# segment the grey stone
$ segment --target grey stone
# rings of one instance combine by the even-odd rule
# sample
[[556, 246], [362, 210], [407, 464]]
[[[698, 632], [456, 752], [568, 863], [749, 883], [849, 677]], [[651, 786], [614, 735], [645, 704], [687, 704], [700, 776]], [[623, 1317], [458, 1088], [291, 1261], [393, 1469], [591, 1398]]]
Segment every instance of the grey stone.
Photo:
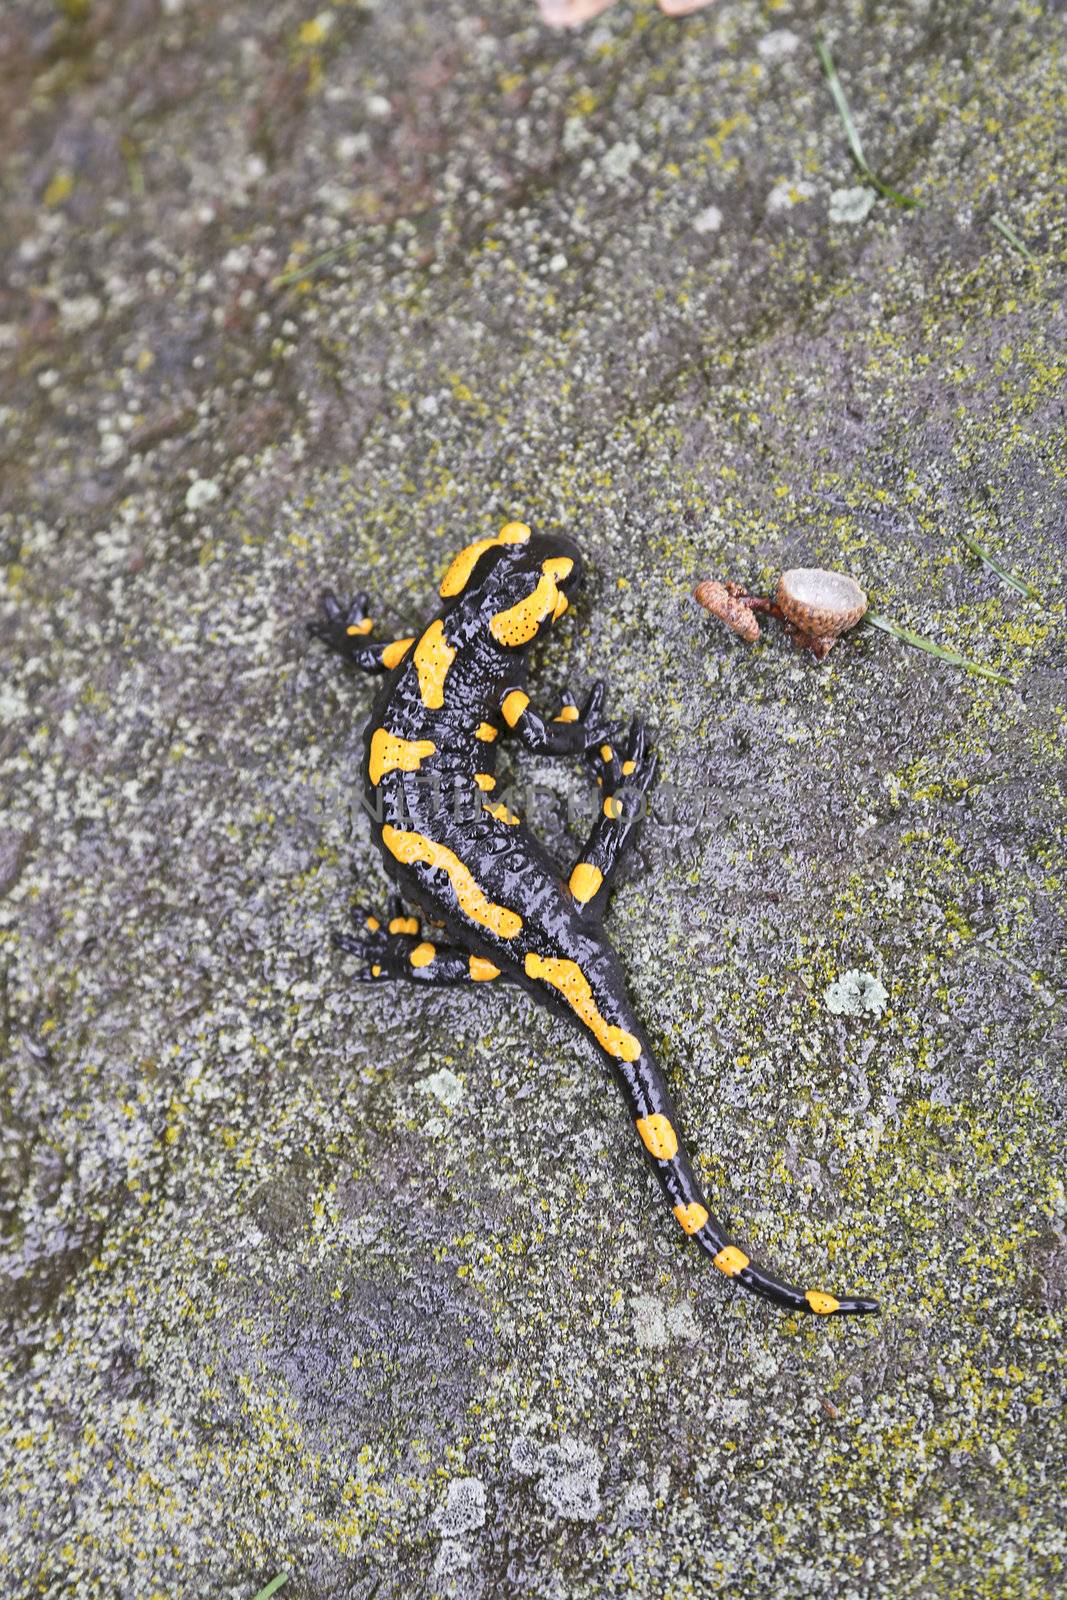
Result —
[[[0, 642], [0, 1517], [5, 1595], [249, 1600], [279, 1571], [293, 1600], [622, 1596], [1043, 1597], [1063, 1587], [1057, 1423], [1064, 1383], [1063, 548], [1062, 310], [1059, 297], [1061, 25], [1054, 6], [720, 2], [683, 22], [627, 2], [573, 35], [543, 29], [532, 0], [390, 0], [389, 4], [17, 1], [0, 8]], [[658, 806], [608, 919], [640, 1013], [660, 1048], [711, 1205], [762, 1260], [806, 1285], [878, 1293], [880, 1320], [786, 1322], [711, 1271], [660, 1203], [609, 1081], [584, 1040], [501, 985], [435, 995], [355, 985], [329, 934], [387, 891], [352, 789], [373, 684], [347, 676], [304, 633], [320, 587], [369, 588], [382, 635], [424, 618], [451, 551], [510, 516], [575, 534], [590, 559], [589, 585], [533, 667], [536, 704], [605, 675], [613, 716], [645, 715], [663, 760]], [[780, 570], [809, 564], [854, 573], [878, 612], [1015, 680], [975, 678], [862, 624], [818, 667], [769, 626], [754, 647], [724, 635], [689, 596], [705, 576], [772, 593]], [[812, 41], [825, 28], [873, 170], [923, 203], [909, 212], [881, 199], [858, 228], [830, 224], [829, 200], [857, 177]], [[545, 842], [567, 866], [581, 844], [579, 774], [506, 755], [515, 794], [536, 777]], [[885, 1009], [835, 1018], [821, 997], [844, 972], [877, 973]], [[633, 1303], [659, 1305], [662, 1340], [636, 1341]], [[1040, 595], [1027, 599], [974, 554], [970, 539]], [[990, 225], [994, 214], [1018, 232], [1031, 262]]]

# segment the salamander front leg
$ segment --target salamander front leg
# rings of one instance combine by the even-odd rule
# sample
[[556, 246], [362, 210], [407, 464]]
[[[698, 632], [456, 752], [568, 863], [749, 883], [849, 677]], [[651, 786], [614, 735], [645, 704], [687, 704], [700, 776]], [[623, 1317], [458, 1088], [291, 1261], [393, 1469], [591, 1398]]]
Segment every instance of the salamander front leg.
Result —
[[423, 938], [418, 917], [404, 913], [400, 900], [393, 897], [384, 927], [381, 918], [364, 908], [357, 908], [352, 915], [357, 932], [333, 934], [334, 946], [357, 959], [361, 965], [356, 981], [365, 982], [393, 979], [406, 979], [426, 985], [441, 986], [492, 980], [501, 976], [500, 971], [490, 962], [460, 947]]
[[554, 717], [547, 719], [534, 710], [525, 691], [517, 687], [506, 689], [501, 698], [500, 709], [504, 722], [513, 730], [525, 748], [535, 753], [561, 756], [582, 754], [595, 747], [608, 737], [609, 728], [603, 717], [604, 682], [598, 679], [591, 689], [584, 706], [580, 710], [569, 690], [565, 691], [560, 711]]
[[340, 601], [331, 590], [322, 594], [320, 616], [307, 624], [309, 632], [363, 671], [378, 672], [391, 670], [399, 664], [414, 641], [413, 636], [381, 643], [371, 643], [368, 638], [373, 628], [373, 621], [369, 613], [369, 598], [366, 592], [357, 593], [347, 604]]
[[601, 792], [600, 810], [585, 846], [570, 876], [569, 888], [584, 917], [595, 921], [603, 917], [617, 870], [634, 843], [646, 810], [646, 795], [655, 778], [658, 757], [645, 749], [645, 728], [636, 719], [631, 728], [625, 753], [621, 758], [614, 743], [607, 741], [587, 758], [587, 763], [596, 774]]

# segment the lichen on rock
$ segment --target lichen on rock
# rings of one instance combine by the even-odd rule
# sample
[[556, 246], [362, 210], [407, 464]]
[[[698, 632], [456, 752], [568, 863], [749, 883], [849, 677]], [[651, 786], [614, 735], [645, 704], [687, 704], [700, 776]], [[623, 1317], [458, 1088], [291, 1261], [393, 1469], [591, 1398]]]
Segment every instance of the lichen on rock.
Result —
[[[110, 4], [0, 6], [0, 549], [3, 553], [0, 773], [0, 1590], [5, 1595], [249, 1600], [277, 1573], [305, 1600], [518, 1595], [1042, 1600], [1064, 1588], [1057, 1428], [1065, 1377], [1062, 1060], [1064, 367], [1053, 276], [1062, 227], [1062, 37], [1054, 5], [718, 2], [682, 22], [633, 0], [571, 35], [544, 29], [531, 0]], [[310, 644], [304, 628], [322, 586], [372, 591], [376, 637], [400, 637], [427, 617], [451, 554], [513, 517], [578, 538], [590, 579], [530, 674], [539, 707], [605, 676], [612, 717], [645, 716], [662, 760], [659, 798], [608, 919], [641, 1019], [661, 1052], [703, 1185], [729, 1228], [789, 1277], [879, 1295], [884, 1313], [858, 1328], [781, 1319], [713, 1273], [659, 1202], [610, 1083], [584, 1041], [510, 985], [433, 995], [354, 983], [330, 942], [357, 902], [384, 908], [388, 888], [354, 797], [362, 728], [376, 691]], [[962, 675], [864, 626], [816, 669], [775, 629], [749, 650], [713, 633], [689, 596], [706, 573], [741, 574], [764, 594], [788, 566], [852, 572], [877, 610], [1017, 680], [1016, 689]], [[923, 204], [835, 222], [856, 170], [810, 39], [828, 25], [871, 166]], [[564, 872], [580, 850], [579, 771], [518, 758], [501, 743], [511, 773], [544, 778], [538, 826]], [[824, 997], [850, 973], [874, 976], [848, 988], [861, 1013], [835, 1015]], [[974, 552], [974, 543], [1041, 596], [1020, 594]], [[991, 226], [1005, 219], [1034, 259]]]

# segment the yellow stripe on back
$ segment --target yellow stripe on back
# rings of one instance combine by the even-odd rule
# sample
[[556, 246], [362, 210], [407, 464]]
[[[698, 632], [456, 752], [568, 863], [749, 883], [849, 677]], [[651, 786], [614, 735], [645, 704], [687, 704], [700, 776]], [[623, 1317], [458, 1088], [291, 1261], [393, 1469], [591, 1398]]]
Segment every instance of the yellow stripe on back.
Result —
[[490, 620], [490, 631], [499, 644], [511, 647], [520, 647], [535, 638], [541, 625], [554, 610], [559, 594], [554, 578], [547, 572], [540, 577], [534, 590], [519, 602], [495, 614]]
[[450, 598], [462, 592], [469, 580], [477, 561], [487, 550], [506, 545], [521, 544], [529, 541], [531, 530], [526, 524], [513, 521], [504, 525], [497, 536], [474, 541], [463, 549], [452, 559], [439, 588], [440, 597]]
[[525, 956], [524, 966], [527, 977], [541, 979], [556, 988], [606, 1052], [617, 1059], [634, 1062], [641, 1054], [641, 1045], [636, 1037], [622, 1028], [608, 1022], [601, 1014], [596, 1004], [589, 981], [576, 962], [561, 958], [543, 958], [532, 951]]
[[428, 709], [439, 709], [443, 706], [445, 680], [457, 652], [446, 640], [442, 622], [439, 618], [427, 628], [417, 644], [414, 655], [422, 701]]
[[401, 831], [386, 823], [382, 830], [382, 841], [398, 861], [407, 866], [417, 862], [444, 871], [449, 877], [460, 908], [470, 919], [504, 939], [512, 939], [522, 927], [522, 919], [516, 912], [492, 902], [457, 855], [445, 846], [418, 833]]

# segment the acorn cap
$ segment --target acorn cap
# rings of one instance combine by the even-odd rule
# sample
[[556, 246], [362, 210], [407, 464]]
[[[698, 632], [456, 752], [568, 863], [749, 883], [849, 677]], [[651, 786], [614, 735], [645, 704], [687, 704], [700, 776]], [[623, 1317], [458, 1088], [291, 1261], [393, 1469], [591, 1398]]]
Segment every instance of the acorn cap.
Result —
[[802, 568], [785, 571], [780, 578], [775, 601], [786, 621], [807, 634], [822, 638], [835, 638], [851, 629], [861, 620], [867, 609], [867, 597], [855, 580], [844, 574], [822, 569]]
[[702, 606], [720, 619], [733, 631], [748, 642], [754, 642], [760, 638], [760, 628], [754, 612], [739, 599], [730, 594], [726, 586], [716, 580], [706, 580], [695, 586], [694, 597]]

